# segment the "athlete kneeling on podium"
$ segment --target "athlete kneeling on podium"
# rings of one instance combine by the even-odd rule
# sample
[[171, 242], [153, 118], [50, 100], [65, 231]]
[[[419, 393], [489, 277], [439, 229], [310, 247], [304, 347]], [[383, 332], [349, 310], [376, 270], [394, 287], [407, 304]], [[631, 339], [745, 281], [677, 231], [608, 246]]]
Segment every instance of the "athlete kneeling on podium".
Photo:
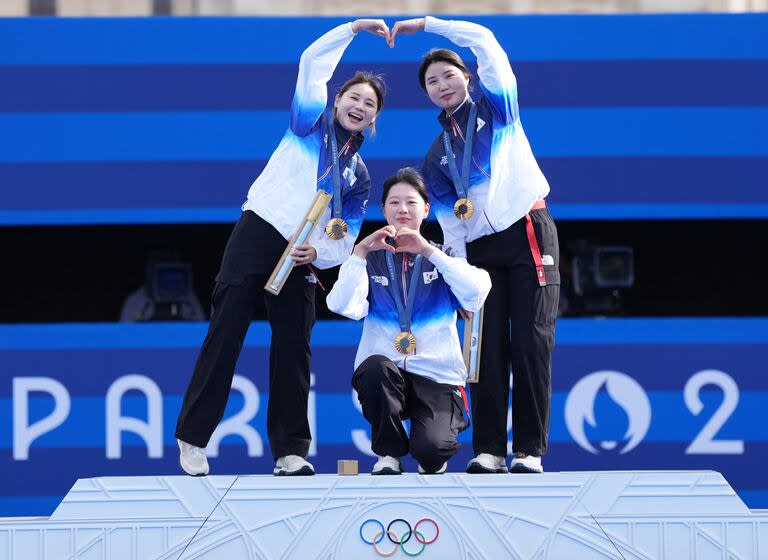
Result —
[[[467, 374], [456, 328], [456, 312], [460, 309], [475, 311], [481, 307], [491, 287], [489, 273], [468, 264], [465, 259], [450, 256], [423, 238], [418, 229], [429, 212], [429, 199], [421, 175], [413, 168], [405, 168], [384, 182], [382, 202], [384, 215], [388, 224], [362, 240], [340, 269], [338, 280], [327, 297], [328, 309], [355, 320], [365, 318], [362, 337], [355, 360], [355, 371], [352, 379], [365, 417], [372, 425], [372, 449], [379, 457], [371, 474], [400, 474], [403, 470], [400, 458], [409, 452], [419, 462], [419, 473], [445, 473], [448, 459], [458, 451], [457, 434], [469, 426], [468, 410], [464, 388]], [[406, 433], [402, 420], [410, 418], [410, 434]]]

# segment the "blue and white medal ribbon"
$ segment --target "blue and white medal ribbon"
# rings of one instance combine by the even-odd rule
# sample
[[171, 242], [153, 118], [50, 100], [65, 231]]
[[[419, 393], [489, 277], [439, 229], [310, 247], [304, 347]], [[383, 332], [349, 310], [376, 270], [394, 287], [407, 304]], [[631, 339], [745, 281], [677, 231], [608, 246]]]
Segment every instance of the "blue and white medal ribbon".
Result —
[[[403, 299], [405, 288], [400, 287], [394, 265], [394, 259], [391, 253], [387, 252], [386, 257], [391, 289], [397, 306], [398, 320], [400, 325], [401, 331], [396, 337], [394, 342], [395, 348], [400, 354], [413, 354], [416, 350], [416, 339], [411, 330], [411, 321], [421, 267], [423, 262], [423, 255], [418, 255], [415, 260], [410, 285], [407, 296], [407, 300], [403, 303]], [[404, 266], [407, 255], [404, 254]]]
[[443, 131], [443, 143], [451, 175], [458, 198], [454, 206], [454, 213], [459, 220], [469, 219], [472, 215], [474, 211], [473, 205], [467, 196], [469, 181], [473, 139], [476, 126], [477, 105], [470, 101], [471, 105], [468, 120], [466, 137], [464, 147], [462, 167], [462, 173], [460, 176], [455, 160], [455, 155], [452, 149], [449, 136], [447, 131]]
[[332, 173], [333, 183], [332, 214], [333, 218], [326, 225], [325, 230], [328, 236], [332, 239], [337, 240], [345, 237], [348, 231], [348, 225], [342, 217], [342, 203], [341, 182], [339, 164], [339, 154], [335, 130], [335, 125], [333, 113], [329, 111], [328, 123], [328, 127], [331, 144], [332, 156]]

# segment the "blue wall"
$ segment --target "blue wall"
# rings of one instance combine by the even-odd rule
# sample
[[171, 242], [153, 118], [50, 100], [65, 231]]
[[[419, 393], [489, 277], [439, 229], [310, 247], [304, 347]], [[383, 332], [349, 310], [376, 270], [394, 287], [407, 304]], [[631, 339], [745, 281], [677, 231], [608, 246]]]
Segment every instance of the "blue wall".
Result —
[[[299, 54], [307, 44], [341, 19], [171, 18], [95, 20], [30, 18], [0, 21], [0, 224], [169, 223], [235, 221], [246, 191], [285, 131]], [[552, 184], [551, 206], [557, 219], [704, 218], [768, 218], [768, 135], [768, 15], [575, 16], [475, 18], [493, 30], [507, 51], [518, 76], [523, 122], [541, 165]], [[417, 164], [436, 132], [435, 112], [418, 86], [415, 73], [420, 56], [431, 47], [450, 45], [431, 33], [401, 38], [393, 51], [375, 37], [362, 33], [348, 49], [331, 85], [338, 86], [358, 67], [384, 72], [391, 87], [376, 139], [367, 142], [363, 150], [376, 184], [402, 164]]]
[[[763, 473], [768, 450], [768, 423], [764, 422], [768, 401], [768, 377], [763, 369], [768, 360], [768, 319], [710, 319], [563, 319], [559, 321], [553, 375], [553, 394], [550, 450], [543, 463], [548, 470], [641, 469], [712, 469], [721, 471], [750, 507], [768, 507], [768, 481]], [[77, 478], [105, 475], [177, 474], [178, 452], [173, 438], [176, 416], [207, 325], [200, 323], [180, 324], [135, 324], [9, 325], [0, 328], [0, 516], [49, 514]], [[337, 458], [358, 459], [364, 472], [374, 461], [364, 453], [368, 425], [355, 406], [349, 382], [360, 325], [350, 321], [320, 322], [313, 333], [313, 422], [317, 447], [311, 459], [320, 472], [335, 472]], [[269, 330], [265, 323], [253, 323], [236, 371], [243, 378], [242, 389], [233, 392], [226, 417], [243, 412], [251, 434], [251, 457], [241, 436], [223, 438], [219, 456], [210, 462], [214, 473], [269, 473], [273, 466], [266, 435], [267, 370]], [[127, 430], [116, 439], [119, 458], [107, 458], [107, 396], [111, 386], [137, 378], [145, 389], [156, 386], [157, 424], [144, 436], [159, 444], [153, 453], [146, 440]], [[20, 437], [13, 431], [46, 419], [54, 412], [54, 399], [49, 393], [32, 391], [26, 399], [21, 388], [40, 377], [45, 388], [58, 384], [70, 403], [69, 412], [37, 438], [33, 438], [24, 459]], [[134, 389], [113, 403], [112, 425], [121, 414], [147, 422], [148, 398]], [[471, 456], [471, 430], [462, 434], [463, 449], [450, 464], [450, 470], [461, 471]], [[708, 425], [715, 430], [711, 438], [706, 436]], [[21, 415], [28, 401], [28, 414]]]
[[[341, 19], [168, 18], [103, 20], [31, 18], [0, 21], [0, 225], [234, 222], [246, 192], [285, 130], [299, 54], [308, 43]], [[537, 157], [552, 185], [550, 205], [557, 219], [768, 218], [768, 15], [611, 16], [475, 18], [493, 30], [507, 51], [518, 77], [523, 122]], [[546, 469], [715, 469], [721, 471], [751, 507], [768, 507], [768, 487], [763, 466], [768, 455], [768, 376], [768, 319], [562, 320], [558, 322], [550, 451], [545, 460]], [[173, 431], [183, 392], [205, 331], [205, 324], [77, 325], [0, 326], [0, 516], [49, 514], [78, 476], [179, 473]], [[377, 138], [366, 142], [364, 153], [376, 184], [402, 164], [417, 164], [436, 131], [435, 112], [419, 89], [415, 75], [417, 62], [426, 49], [450, 44], [429, 34], [400, 38], [394, 51], [364, 33], [349, 48], [331, 84], [337, 86], [358, 67], [386, 73], [390, 91]], [[313, 335], [315, 464], [321, 472], [334, 472], [337, 458], [357, 458], [365, 471], [373, 461], [365, 454], [366, 422], [356, 408], [349, 383], [359, 325], [349, 322], [320, 322]], [[226, 437], [211, 464], [215, 473], [270, 472], [272, 465], [265, 428], [268, 327], [254, 323], [237, 370], [242, 377], [229, 405], [228, 417], [245, 408], [251, 450], [238, 435]], [[119, 414], [147, 421], [149, 401], [160, 416], [145, 435], [157, 448], [129, 430], [117, 437], [117, 458], [107, 458], [107, 425], [119, 422]], [[126, 381], [158, 393], [154, 401], [138, 390], [128, 391], [108, 417], [107, 392]], [[449, 468], [460, 471], [472, 452], [466, 444]], [[52, 424], [36, 438], [32, 427], [37, 421]], [[50, 422], [53, 411], [61, 410], [61, 421]]]

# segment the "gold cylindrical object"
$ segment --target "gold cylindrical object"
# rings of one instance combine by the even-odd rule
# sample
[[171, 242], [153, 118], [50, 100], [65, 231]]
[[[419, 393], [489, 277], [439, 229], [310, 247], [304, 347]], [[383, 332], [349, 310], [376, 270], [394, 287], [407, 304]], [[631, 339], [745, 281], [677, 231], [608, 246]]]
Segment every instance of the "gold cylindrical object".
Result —
[[322, 190], [318, 190], [305, 216], [287, 246], [269, 278], [265, 286], [265, 290], [274, 295], [278, 295], [289, 275], [295, 265], [294, 261], [289, 257], [290, 253], [295, 246], [304, 244], [309, 240], [320, 218], [327, 207], [332, 195]]
[[484, 305], [468, 319], [465, 319], [464, 324], [463, 356], [467, 372], [467, 382], [472, 383], [479, 382], [479, 371], [481, 351], [483, 327]]

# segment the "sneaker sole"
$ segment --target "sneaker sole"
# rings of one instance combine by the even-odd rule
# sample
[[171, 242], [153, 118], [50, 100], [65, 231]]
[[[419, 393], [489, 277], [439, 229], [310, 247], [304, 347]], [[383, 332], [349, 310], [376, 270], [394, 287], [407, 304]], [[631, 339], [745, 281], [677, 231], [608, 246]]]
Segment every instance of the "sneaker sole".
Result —
[[276, 472], [272, 471], [275, 476], [310, 476], [315, 475], [315, 471], [311, 467], [307, 466], [304, 466], [299, 469], [295, 471], [290, 472], [284, 469], [281, 469]]
[[476, 462], [474, 462], [467, 466], [466, 472], [470, 474], [504, 474], [509, 472], [506, 466], [495, 469], [487, 468]]
[[377, 476], [380, 475], [401, 475], [402, 471], [397, 470], [390, 467], [385, 467], [380, 470], [371, 472], [371, 475]]
[[187, 475], [193, 477], [203, 477], [208, 475], [207, 471], [206, 473], [192, 474], [186, 471], [181, 464], [179, 462], [179, 466], [182, 471]]
[[510, 467], [509, 472], [513, 474], [542, 474], [544, 469], [540, 470], [532, 469], [520, 464], [516, 464]]

